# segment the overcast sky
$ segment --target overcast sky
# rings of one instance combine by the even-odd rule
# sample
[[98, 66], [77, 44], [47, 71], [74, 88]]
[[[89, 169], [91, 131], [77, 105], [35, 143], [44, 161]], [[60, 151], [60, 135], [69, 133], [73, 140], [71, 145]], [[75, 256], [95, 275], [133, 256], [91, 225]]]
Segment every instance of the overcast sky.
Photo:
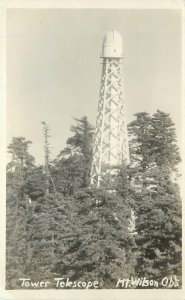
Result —
[[79, 118], [86, 115], [91, 123], [95, 125], [101, 75], [101, 61], [100, 56], [102, 41], [105, 32], [113, 29], [118, 31], [122, 34], [125, 57], [123, 65], [123, 81], [127, 112], [127, 119], [129, 123], [133, 118], [133, 114], [142, 111], [153, 113], [158, 109], [171, 114], [172, 118], [176, 125], [178, 137], [180, 140], [181, 128], [181, 16], [179, 10], [168, 10], [88, 9], [8, 9], [7, 18], [7, 122], [7, 142], [9, 143], [13, 136], [23, 136], [33, 142], [30, 151], [39, 163], [43, 163], [43, 141], [41, 121], [46, 121], [50, 126], [51, 130], [52, 158], [56, 156], [65, 145], [66, 141], [70, 134], [70, 126], [74, 123], [73, 118]]

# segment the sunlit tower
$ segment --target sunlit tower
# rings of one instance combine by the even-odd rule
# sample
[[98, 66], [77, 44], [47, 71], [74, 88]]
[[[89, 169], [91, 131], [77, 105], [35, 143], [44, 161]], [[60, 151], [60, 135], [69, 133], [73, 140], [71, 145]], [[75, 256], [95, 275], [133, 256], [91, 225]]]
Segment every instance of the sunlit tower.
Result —
[[122, 48], [122, 36], [116, 31], [108, 31], [104, 37], [102, 47], [102, 54], [101, 56], [103, 60], [102, 65], [102, 70], [99, 100], [96, 124], [95, 139], [93, 153], [93, 160], [91, 170], [91, 183], [99, 187], [102, 181], [104, 176], [117, 168], [121, 166], [125, 166], [129, 164], [129, 156], [128, 141], [127, 128], [125, 104], [122, 85], [122, 61], [123, 57]]

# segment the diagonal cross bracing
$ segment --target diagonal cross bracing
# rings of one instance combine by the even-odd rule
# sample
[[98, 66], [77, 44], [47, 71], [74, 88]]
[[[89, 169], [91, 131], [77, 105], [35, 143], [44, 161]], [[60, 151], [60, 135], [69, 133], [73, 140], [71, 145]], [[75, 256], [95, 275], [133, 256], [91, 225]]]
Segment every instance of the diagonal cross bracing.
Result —
[[99, 186], [102, 179], [102, 167], [105, 165], [111, 167], [122, 165], [123, 163], [128, 164], [129, 160], [128, 143], [127, 132], [126, 120], [125, 103], [123, 97], [122, 87], [121, 80], [121, 58], [114, 58], [104, 57], [103, 62], [100, 91], [98, 108], [96, 124], [95, 141], [94, 142], [93, 159], [91, 171], [91, 183]]

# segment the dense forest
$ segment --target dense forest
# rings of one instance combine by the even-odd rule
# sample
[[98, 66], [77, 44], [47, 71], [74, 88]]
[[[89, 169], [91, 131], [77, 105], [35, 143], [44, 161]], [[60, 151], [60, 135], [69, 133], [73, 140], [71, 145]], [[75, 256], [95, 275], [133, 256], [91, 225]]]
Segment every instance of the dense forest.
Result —
[[[29, 152], [30, 141], [23, 137], [14, 137], [8, 147], [8, 151], [11, 155], [11, 160], [7, 165], [7, 220], [6, 235], [7, 239], [6, 268], [6, 289], [21, 289], [19, 278], [31, 278], [35, 281], [47, 280], [51, 281], [58, 277], [68, 278], [72, 281], [99, 281], [99, 288], [115, 288], [118, 278], [139, 278], [143, 277], [160, 282], [167, 277], [170, 282], [178, 278], [178, 284], [174, 285], [164, 284], [158, 287], [163, 288], [181, 288], [181, 202], [178, 181], [178, 166], [181, 161], [178, 148], [174, 124], [169, 114], [159, 111], [151, 115], [145, 112], [135, 114], [134, 119], [128, 126], [130, 158], [131, 162], [129, 166], [118, 167], [118, 172], [111, 178], [114, 188], [112, 193], [109, 184], [97, 188], [90, 184], [90, 174], [92, 159], [94, 132], [93, 126], [88, 122], [87, 117], [76, 119], [71, 127], [71, 136], [66, 142], [66, 146], [54, 160], [48, 160], [48, 171], [45, 165], [37, 165], [33, 157]], [[131, 286], [131, 288], [148, 288], [144, 287]]]

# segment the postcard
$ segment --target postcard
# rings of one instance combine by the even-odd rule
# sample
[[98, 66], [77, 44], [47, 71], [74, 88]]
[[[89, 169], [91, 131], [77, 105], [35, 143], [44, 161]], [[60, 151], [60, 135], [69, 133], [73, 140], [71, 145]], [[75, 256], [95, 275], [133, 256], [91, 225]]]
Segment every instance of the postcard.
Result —
[[185, 300], [184, 280], [183, 245], [184, 235], [183, 227], [184, 167], [183, 121], [184, 115], [184, 1], [178, 1], [10, 1], [1, 2], [1, 99], [1, 168], [2, 172], [1, 191], [1, 299], [174, 299]]

